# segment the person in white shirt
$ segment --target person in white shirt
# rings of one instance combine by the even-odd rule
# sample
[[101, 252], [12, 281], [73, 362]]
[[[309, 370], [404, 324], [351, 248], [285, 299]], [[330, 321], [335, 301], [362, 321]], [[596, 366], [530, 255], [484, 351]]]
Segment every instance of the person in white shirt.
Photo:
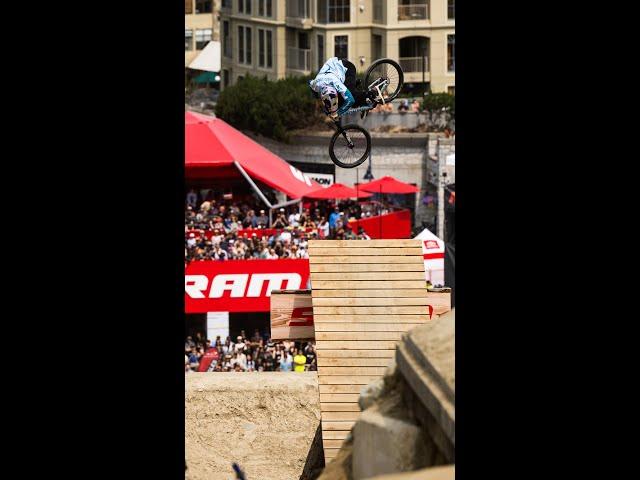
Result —
[[190, 233], [188, 238], [187, 243], [188, 248], [191, 248], [195, 246], [196, 244], [195, 234], [194, 233]]
[[299, 212], [293, 212], [288, 216], [289, 225], [296, 227], [300, 225], [300, 216]]

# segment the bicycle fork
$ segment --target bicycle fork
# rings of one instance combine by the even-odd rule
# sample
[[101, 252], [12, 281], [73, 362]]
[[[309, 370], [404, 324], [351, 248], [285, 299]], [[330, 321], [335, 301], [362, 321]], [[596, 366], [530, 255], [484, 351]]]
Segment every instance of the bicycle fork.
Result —
[[340, 124], [336, 121], [335, 124], [338, 131], [345, 139], [347, 142], [349, 148], [353, 148], [355, 146], [354, 145], [351, 139], [346, 130], [343, 129]]

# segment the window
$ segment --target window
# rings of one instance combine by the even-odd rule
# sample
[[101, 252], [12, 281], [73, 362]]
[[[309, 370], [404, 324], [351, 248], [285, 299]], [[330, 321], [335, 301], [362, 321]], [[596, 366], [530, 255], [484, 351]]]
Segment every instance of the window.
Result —
[[455, 72], [455, 35], [447, 35], [447, 64], [449, 72]]
[[373, 21], [377, 23], [382, 23], [383, 21], [383, 4], [382, 0], [374, 0], [373, 5]]
[[185, 0], [185, 14], [192, 14], [193, 12], [193, 0]]
[[221, 8], [232, 8], [232, 0], [222, 0], [221, 4]]
[[193, 30], [187, 29], [185, 29], [185, 51], [191, 51], [193, 48]]
[[226, 88], [229, 84], [229, 70], [225, 70], [227, 69], [223, 70], [223, 88]]
[[372, 37], [372, 61], [382, 58], [382, 37], [381, 35], [373, 34]]
[[252, 0], [238, 0], [238, 9], [239, 13], [251, 14], [252, 7], [251, 2], [252, 4]]
[[317, 15], [319, 23], [350, 23], [350, 0], [317, 0], [318, 11], [318, 15]]
[[448, 0], [448, 19], [455, 19], [455, 0]]
[[273, 50], [272, 31], [266, 31], [266, 41], [267, 45], [266, 52], [267, 68], [272, 68], [273, 66], [273, 61], [272, 63], [273, 55]]
[[212, 38], [212, 29], [198, 29], [195, 36], [196, 42], [196, 50], [202, 50]]
[[196, 2], [196, 14], [211, 13], [212, 13], [212, 0], [195, 0]]
[[318, 57], [318, 69], [319, 69], [323, 66], [325, 59], [324, 61], [325, 56], [324, 47], [324, 36], [322, 35], [317, 35], [317, 43], [318, 49], [317, 47]]
[[232, 46], [230, 34], [230, 26], [228, 21], [223, 21], [223, 52], [224, 56], [228, 58], [232, 58]]
[[334, 56], [341, 58], [348, 58], [348, 36], [346, 35], [334, 36]]
[[447, 93], [455, 96], [455, 86], [448, 86], [447, 89]]
[[273, 63], [272, 62], [273, 49], [272, 42], [272, 31], [268, 30], [258, 29], [258, 49], [259, 47], [258, 65], [263, 68], [272, 68]]
[[266, 47], [265, 38], [265, 31], [262, 29], [258, 29], [258, 66], [263, 67], [265, 66], [265, 45]]
[[272, 0], [258, 0], [258, 15], [261, 16], [271, 17], [272, 15]]
[[252, 46], [251, 37], [252, 30], [250, 27], [238, 26], [238, 41], [239, 45], [238, 54], [239, 54], [238, 59], [239, 63], [248, 64], [252, 64], [251, 51]]

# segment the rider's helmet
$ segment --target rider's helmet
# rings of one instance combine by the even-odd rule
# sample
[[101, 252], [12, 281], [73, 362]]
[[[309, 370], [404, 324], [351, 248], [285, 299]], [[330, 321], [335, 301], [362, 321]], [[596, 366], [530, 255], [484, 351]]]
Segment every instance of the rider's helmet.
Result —
[[335, 88], [329, 85], [324, 85], [321, 89], [321, 99], [324, 105], [325, 109], [328, 114], [332, 114], [336, 112], [338, 108], [338, 96], [337, 92]]

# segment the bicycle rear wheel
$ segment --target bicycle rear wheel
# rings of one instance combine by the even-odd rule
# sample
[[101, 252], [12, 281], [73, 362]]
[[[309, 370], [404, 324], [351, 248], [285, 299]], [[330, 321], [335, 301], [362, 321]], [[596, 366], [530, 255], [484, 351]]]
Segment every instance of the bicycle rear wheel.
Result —
[[329, 149], [329, 155], [333, 162], [338, 166], [344, 168], [355, 168], [364, 162], [368, 157], [371, 150], [371, 138], [369, 133], [366, 129], [355, 124], [344, 125], [341, 131], [337, 131], [331, 139]]
[[388, 80], [389, 84], [383, 92], [382, 91], [385, 103], [393, 100], [400, 93], [404, 80], [403, 70], [398, 63], [390, 59], [378, 59], [370, 65], [365, 75], [365, 88], [370, 89], [373, 83], [380, 79]]

